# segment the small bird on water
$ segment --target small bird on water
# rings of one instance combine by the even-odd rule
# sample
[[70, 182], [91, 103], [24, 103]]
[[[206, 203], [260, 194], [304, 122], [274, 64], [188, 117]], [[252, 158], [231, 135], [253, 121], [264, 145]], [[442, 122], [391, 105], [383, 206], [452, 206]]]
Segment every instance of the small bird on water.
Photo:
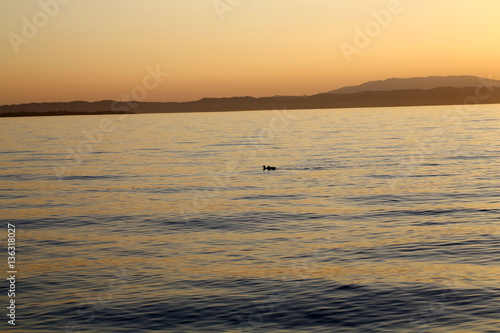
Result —
[[263, 166], [263, 170], [276, 170], [276, 167], [267, 166], [267, 168], [264, 164]]

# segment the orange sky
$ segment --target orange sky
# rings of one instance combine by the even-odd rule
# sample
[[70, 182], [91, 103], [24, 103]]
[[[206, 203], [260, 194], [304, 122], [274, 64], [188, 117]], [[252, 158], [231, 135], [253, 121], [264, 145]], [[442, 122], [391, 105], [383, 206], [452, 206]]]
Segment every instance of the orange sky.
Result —
[[[500, 79], [500, 0], [355, 0], [185, 0], [10, 0], [0, 2], [1, 36], [0, 70], [1, 74], [0, 104], [55, 101], [118, 99], [133, 92], [147, 93], [138, 96], [147, 101], [181, 101], [212, 97], [243, 95], [261, 96], [313, 94], [368, 81], [388, 78], [439, 75], [475, 75]], [[147, 68], [157, 68], [170, 74], [159, 82], [148, 80], [145, 89], [144, 79], [148, 74]]]

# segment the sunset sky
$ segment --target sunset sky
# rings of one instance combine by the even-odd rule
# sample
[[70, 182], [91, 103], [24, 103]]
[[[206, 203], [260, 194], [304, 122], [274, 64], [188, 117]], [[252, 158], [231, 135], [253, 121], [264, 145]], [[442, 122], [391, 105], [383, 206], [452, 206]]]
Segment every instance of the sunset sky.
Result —
[[[4, 0], [0, 2], [1, 36], [0, 71], [1, 75], [0, 104], [85, 100], [119, 99], [143, 84], [143, 80], [148, 74], [147, 67], [170, 73], [157, 86], [149, 79], [146, 101], [178, 101], [195, 100], [205, 97], [296, 95], [314, 94], [369, 81], [389, 78], [440, 75], [475, 75], [500, 79], [500, 1], [495, 0], [243, 0]], [[345, 55], [346, 44], [357, 48], [357, 52]], [[371, 36], [359, 37], [359, 31], [368, 29]], [[373, 12], [380, 15], [378, 24]]]

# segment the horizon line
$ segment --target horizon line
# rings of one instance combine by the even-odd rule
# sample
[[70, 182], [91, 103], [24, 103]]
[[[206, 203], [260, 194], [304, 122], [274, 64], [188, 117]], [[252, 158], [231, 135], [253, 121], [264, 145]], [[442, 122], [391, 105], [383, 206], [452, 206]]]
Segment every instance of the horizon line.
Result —
[[[180, 101], [156, 101], [120, 100], [109, 99], [93, 100], [82, 100], [78, 99], [65, 101], [55, 101], [33, 102], [16, 103], [10, 104], [2, 104], [0, 107], [11, 106], [16, 106], [28, 104], [42, 104], [65, 103], [71, 103], [80, 102], [87, 103], [112, 102], [129, 103], [127, 102], [140, 103], [181, 103], [198, 102], [207, 99], [219, 99], [242, 98], [252, 98], [256, 99], [263, 98], [294, 97], [306, 97], [324, 94], [335, 94], [334, 91], [346, 88], [352, 88], [361, 86], [368, 83], [381, 82], [392, 80], [420, 79], [433, 78], [443, 78], [466, 77], [482, 79], [498, 82], [500, 85], [500, 81], [492, 78], [487, 78], [475, 75], [431, 75], [427, 76], [405, 77], [391, 77], [384, 79], [366, 81], [360, 84], [339, 87], [329, 91], [317, 93], [310, 95], [268, 95], [262, 96], [240, 95], [216, 97], [208, 96], [199, 99]], [[442, 86], [441, 87], [429, 88], [414, 88], [404, 89], [382, 90], [366, 90], [361, 92], [371, 91], [388, 91], [411, 90], [429, 90], [441, 88], [458, 88], [460, 87]], [[348, 93], [337, 93], [345, 95], [359, 93], [360, 92]], [[459, 88], [475, 87], [473, 86], [464, 86]]]

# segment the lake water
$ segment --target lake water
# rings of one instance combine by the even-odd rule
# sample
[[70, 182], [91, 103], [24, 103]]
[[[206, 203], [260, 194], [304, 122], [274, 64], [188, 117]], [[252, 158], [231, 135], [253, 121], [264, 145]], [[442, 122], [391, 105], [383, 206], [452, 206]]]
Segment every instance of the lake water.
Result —
[[[16, 331], [37, 332], [500, 332], [500, 105], [483, 105], [472, 110], [463, 106], [279, 111], [10, 118], [1, 120], [0, 189], [2, 225], [1, 247], [6, 268], [7, 222], [16, 226]], [[6, 283], [2, 284], [1, 307], [8, 306]], [[276, 171], [262, 171], [262, 164], [278, 167]], [[1, 327], [8, 328], [5, 309]]]

